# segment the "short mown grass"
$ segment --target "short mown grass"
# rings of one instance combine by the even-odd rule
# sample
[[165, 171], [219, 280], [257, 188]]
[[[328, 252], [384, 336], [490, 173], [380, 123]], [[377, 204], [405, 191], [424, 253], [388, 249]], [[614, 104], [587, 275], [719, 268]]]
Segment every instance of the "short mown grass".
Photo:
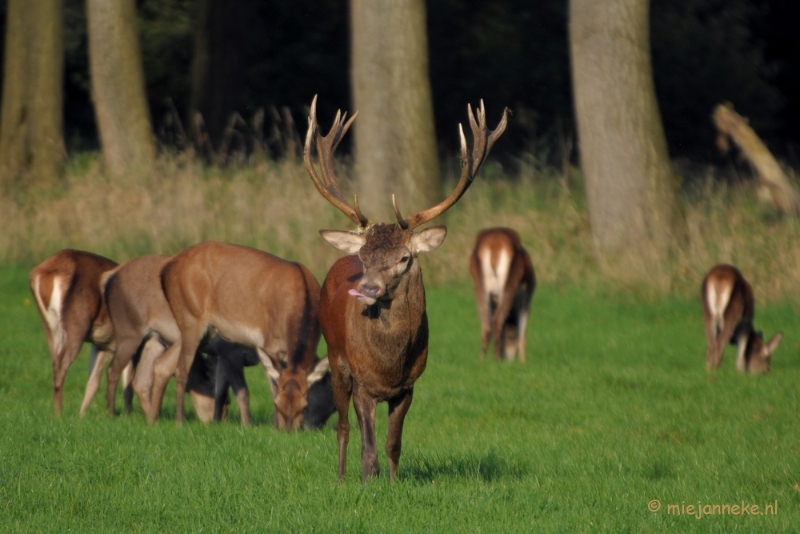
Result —
[[[242, 430], [234, 407], [231, 420], [206, 427], [193, 418], [179, 428], [174, 421], [174, 398], [168, 396], [162, 419], [149, 427], [138, 409], [130, 416], [107, 417], [99, 395], [84, 419], [77, 416], [87, 371], [87, 350], [68, 373], [63, 417], [52, 416], [51, 367], [41, 326], [26, 285], [27, 268], [0, 267], [0, 526], [7, 532], [156, 532], [245, 531], [268, 532], [791, 532], [800, 522], [800, 315], [795, 304], [777, 300], [757, 309], [757, 325], [769, 334], [780, 328], [786, 335], [774, 358], [772, 374], [756, 377], [740, 375], [734, 371], [733, 348], [728, 349], [720, 371], [707, 374], [704, 367], [705, 347], [698, 300], [595, 288], [589, 291], [577, 284], [541, 284], [533, 300], [527, 364], [480, 360], [475, 305], [468, 283], [431, 285], [427, 293], [431, 332], [429, 366], [415, 388], [415, 399], [406, 421], [398, 482], [388, 483], [383, 448], [386, 431], [386, 405], [380, 405], [378, 431], [382, 475], [362, 486], [360, 479], [360, 438], [352, 409], [348, 472], [343, 484], [336, 483], [337, 444], [332, 420], [323, 431], [283, 434], [270, 427], [272, 407], [262, 370], [248, 369], [255, 425]], [[739, 505], [746, 504], [748, 515], [677, 515], [671, 506]], [[766, 505], [777, 503], [776, 513], [763, 516]]]

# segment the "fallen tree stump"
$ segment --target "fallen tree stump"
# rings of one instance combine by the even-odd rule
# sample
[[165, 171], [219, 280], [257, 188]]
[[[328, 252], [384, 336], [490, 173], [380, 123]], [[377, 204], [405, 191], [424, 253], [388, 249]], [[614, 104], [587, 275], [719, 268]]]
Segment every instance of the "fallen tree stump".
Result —
[[719, 132], [717, 143], [721, 150], [728, 151], [728, 139], [732, 140], [755, 170], [763, 190], [759, 196], [768, 198], [775, 208], [785, 213], [800, 214], [800, 197], [794, 188], [778, 162], [763, 142], [749, 125], [747, 119], [735, 112], [730, 104], [721, 104], [716, 106], [712, 115], [713, 121]]

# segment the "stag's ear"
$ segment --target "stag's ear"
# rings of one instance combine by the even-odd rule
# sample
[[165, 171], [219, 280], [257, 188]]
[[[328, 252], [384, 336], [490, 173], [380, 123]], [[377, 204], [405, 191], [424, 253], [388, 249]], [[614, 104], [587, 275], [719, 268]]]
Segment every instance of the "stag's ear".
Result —
[[356, 254], [358, 252], [365, 242], [365, 238], [363, 234], [354, 232], [331, 230], [320, 230], [320, 234], [326, 241], [339, 250], [349, 254]]
[[412, 253], [416, 255], [421, 252], [426, 252], [431, 251], [439, 247], [445, 239], [447, 233], [446, 226], [441, 225], [433, 227], [414, 233], [411, 242]]
[[779, 345], [781, 341], [783, 336], [782, 332], [777, 332], [767, 344], [766, 349], [767, 354], [770, 355], [776, 350]]
[[324, 377], [325, 373], [329, 370], [329, 362], [327, 356], [317, 362], [313, 369], [308, 373], [307, 378], [308, 385], [309, 387]]

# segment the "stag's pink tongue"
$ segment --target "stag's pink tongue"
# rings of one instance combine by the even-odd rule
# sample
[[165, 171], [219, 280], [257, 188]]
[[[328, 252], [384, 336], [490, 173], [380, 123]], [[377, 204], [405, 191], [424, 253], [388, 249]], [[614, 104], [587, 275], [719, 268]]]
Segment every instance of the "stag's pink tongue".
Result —
[[375, 299], [368, 297], [354, 289], [349, 289], [348, 294], [355, 297], [361, 302], [365, 302], [369, 304], [375, 303]]
[[349, 295], [359, 298], [359, 300], [363, 300], [368, 298], [366, 296], [354, 289], [350, 289], [348, 292]]

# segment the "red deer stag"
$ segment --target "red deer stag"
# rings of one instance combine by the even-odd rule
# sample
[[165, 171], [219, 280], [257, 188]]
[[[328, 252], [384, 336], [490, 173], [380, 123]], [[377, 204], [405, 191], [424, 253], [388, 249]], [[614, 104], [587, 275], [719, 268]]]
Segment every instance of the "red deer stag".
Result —
[[[267, 373], [275, 407], [275, 426], [280, 429], [297, 430], [302, 424], [309, 385], [322, 378], [328, 368], [328, 359], [316, 360], [316, 349], [320, 335], [318, 319], [319, 307], [319, 284], [304, 265], [284, 260], [265, 252], [241, 246], [207, 241], [191, 247], [173, 257], [162, 270], [161, 279], [165, 295], [178, 325], [181, 335], [178, 364], [175, 372], [177, 401], [176, 418], [180, 424], [183, 420], [183, 401], [189, 370], [200, 343], [211, 333], [217, 333], [229, 341], [254, 348]], [[153, 398], [162, 398], [166, 380], [157, 375], [153, 387]]]
[[53, 373], [54, 407], [56, 415], [60, 415], [62, 411], [63, 386], [67, 370], [77, 357], [83, 342], [91, 343], [93, 365], [84, 400], [91, 399], [97, 388], [97, 374], [113, 351], [113, 327], [99, 289], [99, 281], [102, 274], [116, 267], [117, 263], [106, 258], [87, 252], [65, 249], [54, 254], [32, 269], [29, 276], [29, 285], [40, 314], [52, 359]]
[[720, 264], [712, 268], [703, 281], [701, 295], [703, 306], [703, 314], [708, 347], [706, 367], [710, 369], [719, 367], [725, 346], [729, 343], [737, 346], [737, 355], [736, 366], [738, 371], [756, 373], [770, 371], [771, 356], [781, 342], [782, 332], [777, 332], [768, 343], [764, 343], [763, 334], [754, 330], [753, 321], [755, 310], [755, 300], [751, 286], [735, 266]]
[[[418, 254], [436, 249], [445, 239], [446, 227], [437, 225], [414, 233], [414, 229], [434, 219], [456, 203], [469, 186], [493, 144], [506, 128], [507, 109], [495, 131], [487, 130], [482, 102], [476, 118], [468, 105], [468, 113], [474, 139], [472, 155], [468, 157], [465, 136], [460, 129], [462, 166], [460, 179], [454, 191], [440, 204], [404, 219], [392, 197], [397, 224], [373, 224], [361, 213], [356, 196], [352, 208], [344, 198], [333, 169], [333, 153], [355, 118], [345, 122], [346, 116], [338, 112], [327, 136], [322, 137], [316, 120], [316, 96], [312, 102], [304, 151], [304, 159], [307, 171], [320, 194], [359, 226], [356, 232], [323, 230], [321, 236], [336, 248], [350, 255], [336, 261], [326, 276], [321, 292], [320, 323], [328, 348], [334, 399], [338, 414], [339, 480], [344, 477], [346, 469], [346, 451], [349, 438], [348, 408], [352, 395], [362, 438], [362, 480], [379, 474], [375, 440], [376, 403], [387, 400], [389, 407], [389, 427], [386, 445], [390, 478], [394, 480], [400, 456], [403, 422], [412, 401], [414, 383], [425, 369], [428, 349], [428, 327], [424, 289]], [[319, 177], [311, 159], [312, 145], [316, 145], [321, 173]]]
[[472, 276], [481, 326], [482, 360], [485, 356], [489, 341], [494, 339], [495, 359], [513, 359], [518, 351], [521, 362], [526, 362], [526, 331], [531, 301], [536, 282], [534, 271], [529, 254], [522, 246], [520, 236], [515, 230], [508, 228], [490, 228], [482, 231], [478, 234], [473, 252], [470, 257], [470, 271]]

